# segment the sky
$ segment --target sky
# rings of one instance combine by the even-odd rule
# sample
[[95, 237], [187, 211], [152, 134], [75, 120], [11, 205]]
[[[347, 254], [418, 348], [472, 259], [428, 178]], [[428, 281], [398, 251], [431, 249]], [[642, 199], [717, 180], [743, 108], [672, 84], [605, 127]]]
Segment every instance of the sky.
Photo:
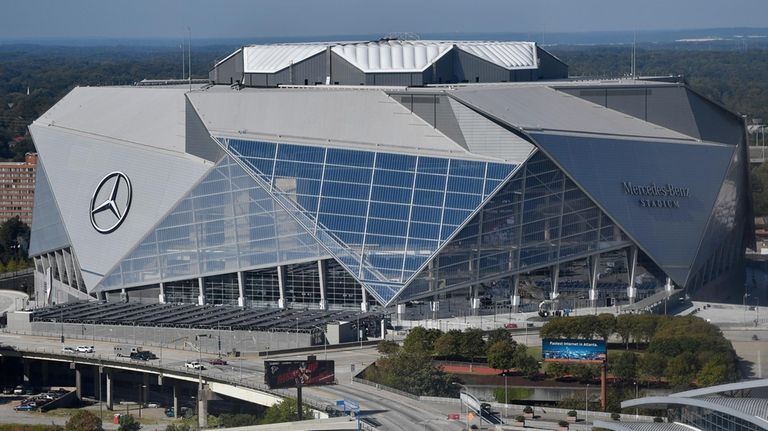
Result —
[[295, 37], [333, 35], [386, 34], [408, 32], [419, 34], [438, 33], [537, 33], [666, 30], [700, 28], [767, 27], [764, 17], [768, 15], [768, 0], [472, 0], [227, 0], [0, 0], [0, 39], [145, 39], [186, 38], [188, 26], [194, 39]]

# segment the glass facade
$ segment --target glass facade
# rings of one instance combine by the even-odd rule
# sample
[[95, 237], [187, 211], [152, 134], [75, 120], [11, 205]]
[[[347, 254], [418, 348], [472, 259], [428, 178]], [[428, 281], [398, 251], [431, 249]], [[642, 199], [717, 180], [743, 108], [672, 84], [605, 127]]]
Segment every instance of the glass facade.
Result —
[[736, 417], [713, 410], [697, 407], [690, 406], [682, 408], [680, 412], [681, 422], [695, 427], [702, 430], [713, 431], [755, 431], [764, 430], [765, 428]]
[[100, 287], [111, 288], [145, 285], [163, 280], [184, 279], [277, 265], [286, 262], [316, 260], [324, 255], [318, 243], [288, 214], [231, 158], [225, 157], [204, 177], [115, 269], [102, 280]]
[[285, 276], [285, 297], [289, 304], [304, 304], [319, 305], [321, 298], [320, 288], [319, 269], [316, 261], [308, 263], [284, 266]]
[[204, 287], [205, 303], [215, 305], [238, 305], [239, 291], [237, 273], [229, 273], [220, 275], [204, 277]]
[[326, 299], [330, 305], [360, 304], [362, 301], [362, 294], [361, 285], [340, 265], [335, 260], [331, 259], [323, 262], [325, 266], [326, 280]]
[[296, 218], [334, 253], [335, 257], [359, 279], [368, 285], [381, 302], [387, 303], [434, 253], [506, 179], [514, 171], [515, 165], [480, 161], [466, 160], [254, 141], [221, 139], [231, 153], [244, 162], [276, 199], [295, 212]]
[[280, 298], [278, 268], [269, 268], [261, 270], [244, 272], [244, 299], [246, 305], [254, 305], [261, 306], [277, 304]]
[[189, 280], [181, 280], [164, 283], [163, 288], [166, 303], [173, 303], [194, 304], [198, 304], [199, 286], [198, 279], [191, 279]]
[[516, 273], [535, 269], [606, 250], [623, 248], [631, 244], [625, 234], [569, 179], [545, 156], [539, 152], [532, 156], [514, 176], [437, 255], [398, 298], [403, 300], [432, 291], [440, 291], [475, 285], [485, 289], [498, 284], [498, 280]]

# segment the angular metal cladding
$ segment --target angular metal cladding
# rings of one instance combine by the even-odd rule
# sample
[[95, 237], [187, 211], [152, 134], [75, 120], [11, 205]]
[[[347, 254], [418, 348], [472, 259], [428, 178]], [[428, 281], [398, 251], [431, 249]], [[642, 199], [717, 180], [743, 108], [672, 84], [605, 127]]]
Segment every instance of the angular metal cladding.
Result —
[[678, 285], [686, 285], [708, 222], [735, 149], [732, 145], [690, 143], [624, 138], [590, 137], [549, 133], [532, 133], [535, 142], [614, 220]]

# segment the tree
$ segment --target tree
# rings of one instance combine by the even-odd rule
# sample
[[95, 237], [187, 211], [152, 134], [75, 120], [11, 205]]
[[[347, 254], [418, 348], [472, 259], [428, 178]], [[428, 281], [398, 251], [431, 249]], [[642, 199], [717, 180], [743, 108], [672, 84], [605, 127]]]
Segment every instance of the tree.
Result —
[[[262, 424], [271, 424], [276, 423], [296, 421], [298, 420], [296, 399], [286, 398], [280, 402], [272, 406], [267, 409], [263, 418], [260, 422]], [[313, 418], [310, 408], [305, 405], [303, 407], [303, 419]]]
[[439, 357], [447, 358], [456, 356], [460, 354], [462, 333], [458, 330], [449, 330], [438, 338], [434, 343], [434, 354]]
[[189, 424], [182, 422], [183, 423], [178, 423], [174, 424], [174, 423], [167, 425], [165, 430], [168, 431], [190, 431], [190, 427]]
[[515, 354], [516, 346], [510, 341], [499, 340], [488, 348], [487, 355], [488, 365], [493, 368], [507, 371], [515, 366]]
[[117, 431], [138, 431], [142, 428], [141, 424], [131, 415], [130, 414], [126, 415], [122, 415], [120, 418], [120, 423]]
[[23, 244], [28, 244], [30, 236], [30, 228], [16, 216], [0, 224], [0, 246], [3, 252], [8, 258], [13, 257], [19, 257], [23, 256], [23, 251], [20, 246]]
[[515, 343], [510, 332], [506, 329], [502, 328], [496, 328], [488, 333], [487, 345], [491, 346], [500, 341], [506, 341], [510, 342]]
[[633, 336], [635, 332], [635, 316], [630, 314], [620, 314], [616, 319], [616, 331], [621, 338], [623, 343], [625, 343], [627, 350], [629, 347], [629, 341]]
[[87, 410], [77, 410], [68, 420], [65, 425], [65, 431], [102, 431], [102, 421], [99, 417]]
[[696, 379], [698, 386], [703, 387], [712, 386], [728, 382], [730, 379], [730, 374], [727, 366], [718, 359], [713, 359], [704, 364], [704, 365], [699, 372]]
[[385, 355], [391, 354], [396, 352], [401, 348], [396, 342], [387, 340], [383, 340], [378, 343], [377, 348], [378, 352]]
[[410, 352], [422, 352], [432, 355], [434, 348], [434, 343], [442, 334], [441, 330], [433, 329], [426, 329], [422, 327], [416, 327], [410, 330], [403, 343], [403, 348]]
[[643, 355], [639, 360], [639, 369], [642, 375], [647, 377], [651, 377], [658, 381], [664, 376], [667, 365], [667, 358], [663, 355], [658, 353], [648, 352]]
[[539, 371], [539, 364], [536, 358], [530, 355], [526, 354], [516, 354], [515, 361], [515, 368], [517, 368], [519, 372], [529, 378], [533, 378], [537, 376]]
[[486, 355], [486, 344], [483, 338], [484, 334], [482, 330], [474, 328], [467, 328], [462, 334], [460, 348], [461, 355], [473, 361], [477, 357], [481, 357]]
[[616, 318], [614, 315], [607, 313], [603, 313], [598, 316], [596, 326], [595, 335], [607, 341], [612, 334], [616, 332]]
[[696, 369], [695, 358], [693, 354], [688, 352], [679, 355], [669, 360], [665, 373], [665, 377], [672, 387], [678, 389], [683, 389], [688, 387], [696, 375]]
[[637, 355], [632, 352], [621, 352], [618, 356], [611, 361], [611, 371], [615, 378], [621, 382], [626, 382], [634, 380], [637, 376], [638, 362]]

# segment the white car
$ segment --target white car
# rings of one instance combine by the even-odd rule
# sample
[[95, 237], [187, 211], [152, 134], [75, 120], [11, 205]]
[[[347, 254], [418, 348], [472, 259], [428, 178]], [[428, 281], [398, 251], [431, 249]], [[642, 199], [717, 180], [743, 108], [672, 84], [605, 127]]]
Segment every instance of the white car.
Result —
[[74, 348], [70, 347], [63, 347], [62, 349], [62, 353], [69, 354], [76, 353], [76, 351]]
[[197, 361], [189, 361], [185, 362], [185, 367], [188, 368], [201, 370], [205, 369], [204, 366]]
[[94, 351], [94, 347], [92, 346], [79, 346], [75, 349], [80, 353], [93, 353]]

